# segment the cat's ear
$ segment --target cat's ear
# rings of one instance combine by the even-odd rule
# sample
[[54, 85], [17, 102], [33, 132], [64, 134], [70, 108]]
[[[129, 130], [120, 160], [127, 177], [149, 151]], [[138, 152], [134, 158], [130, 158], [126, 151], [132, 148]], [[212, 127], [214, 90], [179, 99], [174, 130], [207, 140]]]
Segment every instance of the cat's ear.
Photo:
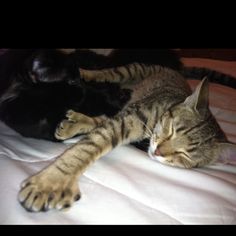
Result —
[[188, 106], [189, 106], [200, 113], [206, 111], [209, 105], [209, 86], [207, 77], [204, 77], [202, 81], [198, 85], [193, 93], [193, 94], [186, 98], [185, 102], [183, 103], [185, 104]]
[[219, 155], [219, 159], [218, 159], [220, 162], [227, 163], [231, 164], [236, 165], [236, 144], [230, 143], [220, 143], [218, 144], [219, 152], [218, 150]]

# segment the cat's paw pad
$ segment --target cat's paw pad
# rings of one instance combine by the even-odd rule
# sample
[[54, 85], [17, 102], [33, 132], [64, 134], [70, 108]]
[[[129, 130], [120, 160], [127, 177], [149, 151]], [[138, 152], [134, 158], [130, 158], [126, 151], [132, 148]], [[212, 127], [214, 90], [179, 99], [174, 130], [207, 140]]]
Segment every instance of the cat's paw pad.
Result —
[[57, 176], [53, 177], [49, 174], [48, 176], [46, 175], [39, 174], [32, 177], [27, 180], [22, 184], [21, 189], [18, 196], [18, 199], [21, 204], [27, 211], [34, 212], [47, 211], [51, 209], [55, 209], [64, 210], [68, 209], [74, 202], [80, 199], [80, 193], [78, 187], [77, 181], [66, 176], [63, 178], [57, 178]]
[[56, 129], [55, 133], [55, 137], [59, 140], [65, 140], [74, 137], [75, 135], [79, 135], [88, 133], [89, 132], [94, 128], [95, 124], [92, 119], [80, 113], [78, 113], [72, 110], [69, 110], [66, 114], [67, 119], [62, 120]]

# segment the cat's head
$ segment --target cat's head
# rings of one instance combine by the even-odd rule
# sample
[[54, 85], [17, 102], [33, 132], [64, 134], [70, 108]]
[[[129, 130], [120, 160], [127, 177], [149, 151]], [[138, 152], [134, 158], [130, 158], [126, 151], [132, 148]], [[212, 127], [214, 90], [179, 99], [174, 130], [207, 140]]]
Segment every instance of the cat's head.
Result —
[[159, 120], [154, 129], [153, 134], [150, 140], [149, 153], [150, 157], [165, 164], [185, 168], [200, 167], [209, 164], [213, 162], [223, 155], [228, 155], [233, 149], [236, 156], [236, 145], [228, 143], [226, 138], [222, 130], [209, 110], [208, 93], [208, 82], [206, 77], [197, 87], [193, 94], [187, 97], [185, 101], [171, 108], [164, 113]]

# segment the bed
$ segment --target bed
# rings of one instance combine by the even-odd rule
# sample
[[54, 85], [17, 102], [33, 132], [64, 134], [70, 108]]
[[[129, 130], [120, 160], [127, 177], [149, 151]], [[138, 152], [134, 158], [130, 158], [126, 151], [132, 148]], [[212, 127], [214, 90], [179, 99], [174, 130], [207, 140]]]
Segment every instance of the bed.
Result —
[[[103, 157], [88, 169], [80, 179], [80, 186], [82, 193], [82, 197], [68, 212], [51, 211], [44, 213], [30, 213], [21, 207], [17, 200], [17, 195], [21, 181], [37, 172], [49, 164], [68, 147], [76, 142], [78, 138], [71, 139], [63, 143], [58, 143], [22, 137], [0, 121], [0, 224], [124, 224], [228, 224], [236, 224], [236, 153], [228, 161], [220, 160], [213, 165], [203, 168], [189, 170], [170, 167], [154, 161], [149, 158], [147, 154], [129, 145], [119, 147]], [[235, 89], [215, 84], [210, 84], [210, 107], [231, 142], [236, 143], [236, 93]], [[236, 76], [236, 61], [225, 61], [196, 58], [182, 58], [184, 64], [192, 66], [204, 66]], [[189, 82], [192, 88], [196, 86], [198, 81], [193, 80]]]

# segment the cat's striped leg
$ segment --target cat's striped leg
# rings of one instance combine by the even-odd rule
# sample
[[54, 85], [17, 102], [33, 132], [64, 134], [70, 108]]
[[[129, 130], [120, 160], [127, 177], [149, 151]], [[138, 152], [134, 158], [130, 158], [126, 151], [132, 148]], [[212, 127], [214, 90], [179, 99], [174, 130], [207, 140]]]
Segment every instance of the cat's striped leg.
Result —
[[[31, 177], [23, 183], [22, 188], [19, 194], [19, 200], [24, 208], [30, 211], [41, 211], [54, 208], [59, 209], [65, 209], [72, 205], [74, 201], [79, 199], [80, 193], [78, 186], [78, 179], [88, 167], [88, 166], [101, 157], [106, 154], [118, 145], [143, 139], [145, 135], [145, 127], [138, 117], [128, 113], [127, 116], [117, 116], [113, 119], [109, 119], [100, 126], [84, 137], [76, 144], [67, 150], [52, 164], [41, 172]], [[140, 118], [144, 115], [139, 114]]]
[[95, 70], [88, 70], [80, 68], [79, 67], [80, 77], [82, 78], [86, 81], [106, 82], [115, 83], [121, 83], [119, 84], [126, 83], [131, 83], [143, 80], [144, 79], [159, 72], [161, 69], [161, 67], [157, 65], [147, 65], [140, 63], [133, 63], [131, 64], [125, 65], [117, 67], [107, 69]]

